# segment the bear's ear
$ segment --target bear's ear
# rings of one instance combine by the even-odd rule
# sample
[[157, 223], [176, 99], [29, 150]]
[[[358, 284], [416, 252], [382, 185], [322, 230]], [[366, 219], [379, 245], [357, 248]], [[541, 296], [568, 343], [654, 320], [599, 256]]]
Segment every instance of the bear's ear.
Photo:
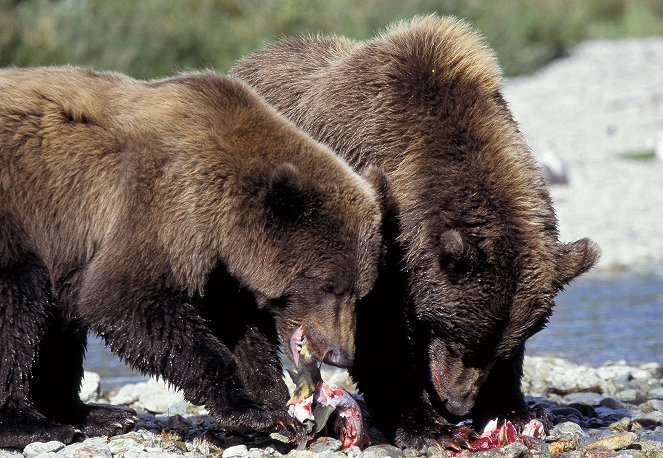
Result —
[[383, 215], [383, 219], [386, 221], [391, 219], [395, 220], [398, 214], [398, 208], [387, 176], [382, 169], [374, 165], [369, 165], [362, 173], [363, 177], [371, 186], [375, 191], [379, 200], [380, 208]]
[[283, 163], [274, 169], [269, 176], [267, 193], [266, 198], [266, 206], [274, 217], [279, 221], [286, 224], [298, 222], [311, 214], [315, 207], [315, 193], [313, 189], [295, 166], [290, 163]]
[[460, 232], [455, 229], [447, 229], [439, 237], [439, 251], [441, 260], [449, 262], [457, 262], [461, 260], [466, 250], [466, 244]]
[[572, 243], [565, 244], [561, 244], [559, 248], [560, 252], [558, 262], [558, 272], [559, 276], [558, 280], [560, 287], [568, 283], [576, 277], [590, 269], [597, 261], [600, 255], [600, 251], [598, 247], [594, 242], [587, 238], [583, 238]]

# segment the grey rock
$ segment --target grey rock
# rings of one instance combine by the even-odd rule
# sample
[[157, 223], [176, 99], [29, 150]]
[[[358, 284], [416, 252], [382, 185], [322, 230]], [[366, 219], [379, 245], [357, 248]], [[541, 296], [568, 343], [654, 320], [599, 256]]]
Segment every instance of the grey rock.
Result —
[[59, 456], [61, 456], [56, 452], [46, 452], [35, 456], [34, 458], [56, 458]]
[[580, 392], [576, 393], [572, 393], [564, 396], [564, 401], [569, 404], [574, 403], [587, 404], [585, 405], [595, 406], [599, 405], [604, 398], [601, 394], [596, 393], [592, 392]]
[[186, 458], [205, 458], [206, 455], [196, 451], [191, 451], [193, 452], [187, 452], [182, 455]]
[[602, 406], [615, 410], [625, 409], [626, 405], [620, 401], [616, 399], [609, 397], [607, 398], [602, 399], [599, 405]]
[[248, 448], [244, 445], [237, 445], [228, 448], [224, 450], [222, 454], [222, 458], [239, 457], [244, 457], [248, 455]]
[[314, 442], [308, 446], [308, 450], [309, 450], [315, 453], [334, 452], [340, 450], [342, 446], [342, 442], [337, 439], [329, 437], [320, 437]]
[[647, 413], [655, 411], [663, 412], [663, 400], [653, 399], [645, 402], [639, 405], [638, 408], [640, 411]]
[[7, 458], [22, 457], [24, 456], [20, 451], [8, 450], [0, 449], [0, 458]]
[[378, 458], [382, 457], [401, 458], [405, 458], [404, 452], [400, 449], [396, 447], [389, 445], [374, 445], [376, 446], [371, 446], [364, 450], [360, 458]]
[[663, 400], [663, 387], [658, 388], [652, 389], [648, 391], [648, 397], [655, 399]]
[[112, 458], [112, 454], [107, 444], [102, 438], [90, 438], [80, 443], [72, 444], [66, 447], [59, 452], [60, 455], [70, 458]]
[[23, 455], [27, 458], [33, 458], [38, 455], [44, 453], [53, 452], [57, 452], [62, 450], [66, 445], [58, 441], [50, 441], [48, 442], [36, 442], [29, 444], [25, 447], [23, 451]]
[[426, 456], [429, 458], [447, 458], [451, 456], [448, 451], [445, 450], [438, 447], [429, 447], [426, 452]]
[[569, 421], [560, 423], [552, 428], [549, 435], [551, 436], [558, 437], [565, 440], [570, 440], [582, 437], [585, 435], [582, 429], [578, 424]]
[[601, 366], [596, 369], [597, 374], [602, 378], [607, 380], [611, 380], [619, 384], [623, 385], [627, 383], [631, 378], [631, 368], [625, 365], [619, 364], [615, 365], [611, 364]]
[[652, 426], [654, 425], [659, 426], [663, 425], [663, 412], [657, 411], [647, 413], [643, 412], [638, 413], [631, 418], [644, 426]]
[[[116, 455], [138, 447], [139, 443], [134, 438], [128, 437], [115, 437], [110, 439], [108, 445], [109, 449], [113, 455]], [[144, 446], [140, 446], [142, 451], [143, 447]]]
[[614, 396], [624, 402], [633, 403], [637, 401], [638, 397], [638, 392], [634, 389], [627, 389], [617, 392]]
[[530, 456], [529, 450], [525, 444], [519, 442], [515, 442], [510, 444], [503, 448], [503, 456], [506, 458], [515, 458], [526, 457]]
[[[663, 436], [653, 436], [649, 435], [646, 439], [641, 439], [636, 442], [641, 446], [641, 449], [645, 452], [652, 452], [656, 451], [659, 452], [663, 452]], [[660, 454], [663, 456], [663, 453]]]
[[362, 452], [360, 448], [356, 446], [352, 446], [344, 450], [344, 453], [350, 458], [356, 458], [360, 456]]
[[314, 453], [308, 450], [291, 450], [287, 455], [288, 457], [301, 458], [311, 458], [316, 457]]
[[591, 443], [586, 445], [586, 448], [592, 448], [603, 447], [607, 448], [611, 450], [618, 450], [623, 449], [633, 444], [638, 438], [637, 434], [630, 432], [627, 432], [618, 434], [605, 437], [597, 440]]
[[92, 372], [88, 371], [84, 371], [84, 376], [81, 382], [81, 387], [79, 393], [80, 400], [84, 402], [97, 401], [100, 393], [100, 378], [99, 374]]

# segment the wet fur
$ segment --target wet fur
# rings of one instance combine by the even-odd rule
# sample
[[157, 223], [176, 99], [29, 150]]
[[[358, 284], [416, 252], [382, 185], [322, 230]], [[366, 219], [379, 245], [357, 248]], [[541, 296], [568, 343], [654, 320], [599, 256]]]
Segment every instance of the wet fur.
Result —
[[553, 297], [565, 284], [594, 265], [599, 252], [588, 238], [569, 244], [559, 243], [555, 214], [541, 173], [501, 95], [502, 76], [496, 59], [483, 40], [470, 26], [452, 17], [427, 16], [396, 24], [372, 40], [357, 42], [338, 36], [304, 37], [277, 42], [242, 59], [232, 70], [299, 126], [330, 147], [359, 171], [372, 164], [385, 169], [393, 195], [392, 232], [387, 237], [387, 264], [371, 294], [358, 310], [356, 359], [351, 371], [377, 422], [399, 446], [420, 446], [451, 438], [451, 422], [470, 413], [478, 427], [486, 417], [526, 415], [526, 405], [520, 387], [525, 340], [543, 328], [553, 309]]
[[37, 440], [71, 442], [86, 435], [113, 434], [132, 427], [136, 414], [126, 409], [81, 404], [78, 396], [87, 331], [98, 334], [122, 359], [141, 372], [161, 377], [183, 390], [188, 401], [206, 405], [224, 428], [281, 432], [293, 438], [302, 432], [284, 410], [288, 396], [278, 355], [279, 338], [301, 324], [320, 354], [332, 363], [350, 365], [354, 351], [355, 302], [369, 291], [376, 277], [381, 245], [379, 200], [371, 186], [339, 158], [281, 117], [242, 81], [208, 72], [187, 74], [163, 80], [143, 82], [120, 75], [65, 67], [0, 70], [0, 447], [20, 447]]

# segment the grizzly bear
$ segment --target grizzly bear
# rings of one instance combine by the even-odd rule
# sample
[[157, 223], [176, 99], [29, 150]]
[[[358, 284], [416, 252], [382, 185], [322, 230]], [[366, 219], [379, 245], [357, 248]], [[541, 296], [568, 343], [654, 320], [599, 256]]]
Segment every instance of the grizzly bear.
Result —
[[461, 20], [431, 15], [396, 24], [372, 40], [360, 43], [338, 36], [303, 37], [276, 42], [240, 60], [230, 73], [242, 78], [297, 125], [336, 151], [359, 172], [372, 164], [381, 167], [388, 177], [393, 205], [385, 217], [386, 265], [370, 295], [358, 306], [355, 362], [351, 370], [375, 421], [396, 445], [419, 447], [432, 444], [455, 446], [464, 441], [450, 424], [470, 415], [478, 428], [487, 417], [526, 418], [529, 412], [520, 388], [525, 340], [543, 328], [553, 309], [554, 295], [568, 282], [594, 265], [599, 251], [588, 238], [565, 244], [559, 241], [555, 214], [541, 173], [501, 95], [502, 78], [498, 63], [482, 37]]
[[[222, 428], [282, 433], [294, 441], [303, 436], [304, 428], [286, 413], [288, 391], [283, 379], [278, 345], [300, 330], [320, 361], [349, 367], [354, 354], [355, 304], [373, 287], [382, 250], [380, 199], [370, 182], [356, 174], [343, 160], [290, 123], [240, 80], [208, 72], [187, 74], [156, 81], [141, 82], [119, 74], [64, 67], [0, 70], [0, 447], [22, 447], [31, 441], [74, 441], [85, 435], [116, 434], [132, 427], [136, 417], [131, 409], [82, 404], [78, 396], [87, 331], [98, 334], [112, 350], [133, 367], [180, 387], [189, 401], [207, 406]], [[372, 169], [368, 179], [382, 190], [385, 178]]]

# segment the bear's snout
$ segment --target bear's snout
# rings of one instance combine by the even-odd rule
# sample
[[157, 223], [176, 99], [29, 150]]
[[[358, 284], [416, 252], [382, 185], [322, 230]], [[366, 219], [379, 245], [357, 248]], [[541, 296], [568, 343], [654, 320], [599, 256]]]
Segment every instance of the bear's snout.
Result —
[[353, 363], [353, 357], [345, 350], [338, 348], [327, 351], [323, 358], [324, 363], [343, 368], [350, 368]]

